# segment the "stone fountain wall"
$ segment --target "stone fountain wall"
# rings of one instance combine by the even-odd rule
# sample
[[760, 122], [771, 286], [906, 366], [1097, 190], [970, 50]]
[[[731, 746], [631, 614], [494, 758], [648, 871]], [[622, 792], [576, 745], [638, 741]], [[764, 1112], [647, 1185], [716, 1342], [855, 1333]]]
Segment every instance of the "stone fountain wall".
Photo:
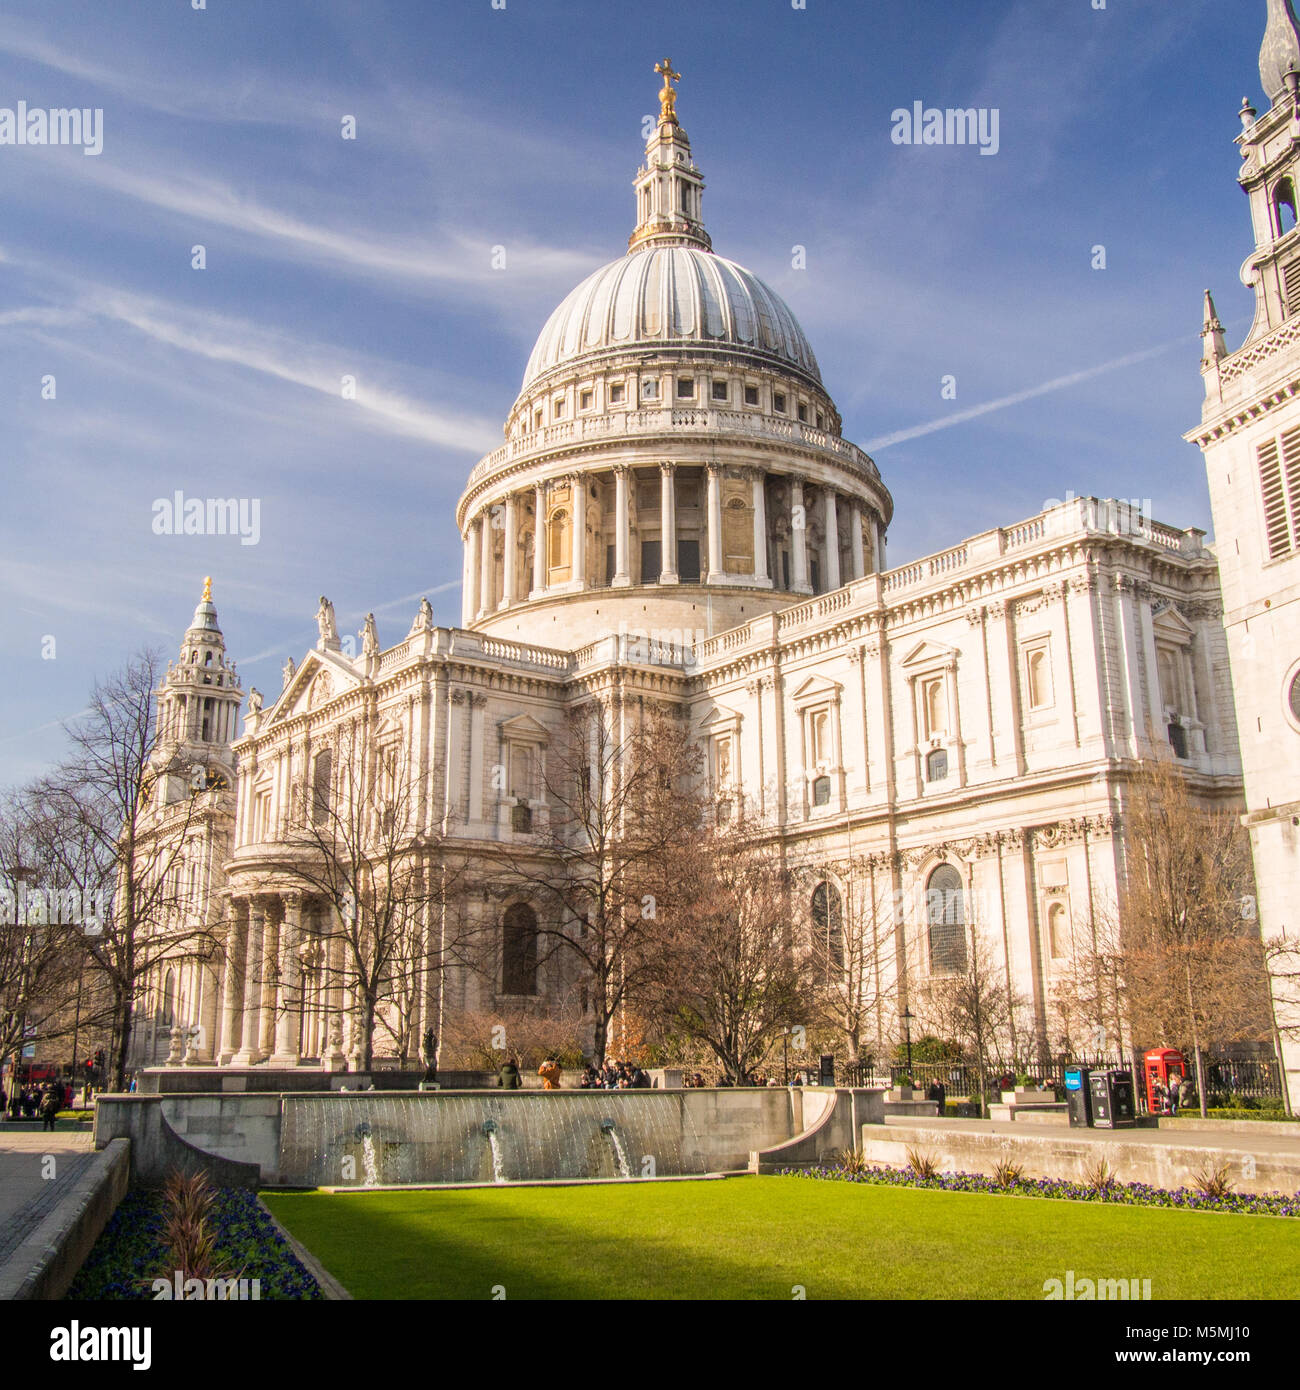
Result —
[[[383, 1184], [670, 1176], [746, 1169], [754, 1152], [779, 1147], [813, 1127], [810, 1157], [827, 1157], [820, 1150], [852, 1141], [852, 1117], [863, 1118], [871, 1091], [725, 1088], [717, 1090], [385, 1093], [381, 1092], [100, 1096], [97, 1107], [96, 1145], [120, 1136], [133, 1139], [133, 1171], [145, 1174], [167, 1163], [168, 1135], [215, 1157], [256, 1165], [263, 1184], [294, 1186], [342, 1186]], [[827, 1122], [843, 1110], [844, 1126]]]

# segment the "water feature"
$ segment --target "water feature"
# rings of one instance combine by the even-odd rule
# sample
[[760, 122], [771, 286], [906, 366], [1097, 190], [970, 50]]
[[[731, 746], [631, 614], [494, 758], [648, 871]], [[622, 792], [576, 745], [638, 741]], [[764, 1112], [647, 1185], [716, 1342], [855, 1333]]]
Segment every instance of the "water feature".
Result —
[[613, 1147], [618, 1175], [624, 1178], [630, 1178], [632, 1174], [626, 1151], [617, 1130], [615, 1123], [612, 1119], [603, 1119], [600, 1124], [601, 1131], [607, 1134]]
[[356, 1127], [355, 1133], [361, 1142], [363, 1166], [363, 1186], [377, 1186], [380, 1180], [379, 1169], [372, 1128], [368, 1122], [364, 1121]]
[[521, 1182], [555, 1179], [673, 1175], [707, 1172], [710, 1166], [683, 1092], [648, 1091], [605, 1093], [575, 1091], [498, 1094], [479, 1092], [361, 1092], [284, 1095], [278, 1179], [288, 1185], [325, 1186], [357, 1182], [349, 1173], [363, 1171], [365, 1184]]
[[498, 1136], [498, 1126], [494, 1119], [489, 1118], [482, 1124], [482, 1130], [489, 1142], [493, 1179], [494, 1183], [504, 1183], [508, 1180], [505, 1175], [503, 1158]]

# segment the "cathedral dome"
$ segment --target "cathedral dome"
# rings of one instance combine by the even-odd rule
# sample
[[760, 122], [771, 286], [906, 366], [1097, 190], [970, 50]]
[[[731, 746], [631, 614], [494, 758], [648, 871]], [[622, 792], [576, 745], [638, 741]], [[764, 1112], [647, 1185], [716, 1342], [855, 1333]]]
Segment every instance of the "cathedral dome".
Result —
[[820, 373], [809, 342], [790, 308], [769, 286], [745, 268], [696, 244], [651, 244], [601, 267], [573, 290], [554, 311], [541, 332], [527, 364], [522, 389], [524, 393], [552, 370], [571, 367], [580, 359], [594, 359], [640, 347], [722, 348], [741, 352], [769, 365], [796, 370], [820, 386]]

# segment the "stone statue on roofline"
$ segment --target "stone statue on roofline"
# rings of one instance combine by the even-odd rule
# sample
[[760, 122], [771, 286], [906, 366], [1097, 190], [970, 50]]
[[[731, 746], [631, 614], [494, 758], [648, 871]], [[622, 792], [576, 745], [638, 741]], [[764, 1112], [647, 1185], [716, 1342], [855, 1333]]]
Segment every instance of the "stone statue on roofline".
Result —
[[340, 650], [340, 643], [333, 604], [323, 595], [320, 596], [316, 619], [318, 624], [319, 636], [317, 645], [319, 650]]

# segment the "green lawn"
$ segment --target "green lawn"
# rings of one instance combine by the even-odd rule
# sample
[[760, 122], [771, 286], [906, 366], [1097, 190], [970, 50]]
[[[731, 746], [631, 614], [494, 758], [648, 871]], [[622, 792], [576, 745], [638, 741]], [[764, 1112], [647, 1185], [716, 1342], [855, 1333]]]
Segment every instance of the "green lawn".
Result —
[[1300, 1247], [1294, 1222], [1281, 1218], [1185, 1212], [762, 1177], [712, 1181], [545, 1188], [516, 1187], [348, 1195], [268, 1193], [263, 1197], [278, 1219], [359, 1299], [489, 1299], [501, 1287], [507, 1299], [791, 1299], [800, 1286], [810, 1299], [1043, 1298], [1043, 1282], [1052, 1277], [1150, 1279], [1153, 1299], [1286, 1298], [1300, 1285]]

